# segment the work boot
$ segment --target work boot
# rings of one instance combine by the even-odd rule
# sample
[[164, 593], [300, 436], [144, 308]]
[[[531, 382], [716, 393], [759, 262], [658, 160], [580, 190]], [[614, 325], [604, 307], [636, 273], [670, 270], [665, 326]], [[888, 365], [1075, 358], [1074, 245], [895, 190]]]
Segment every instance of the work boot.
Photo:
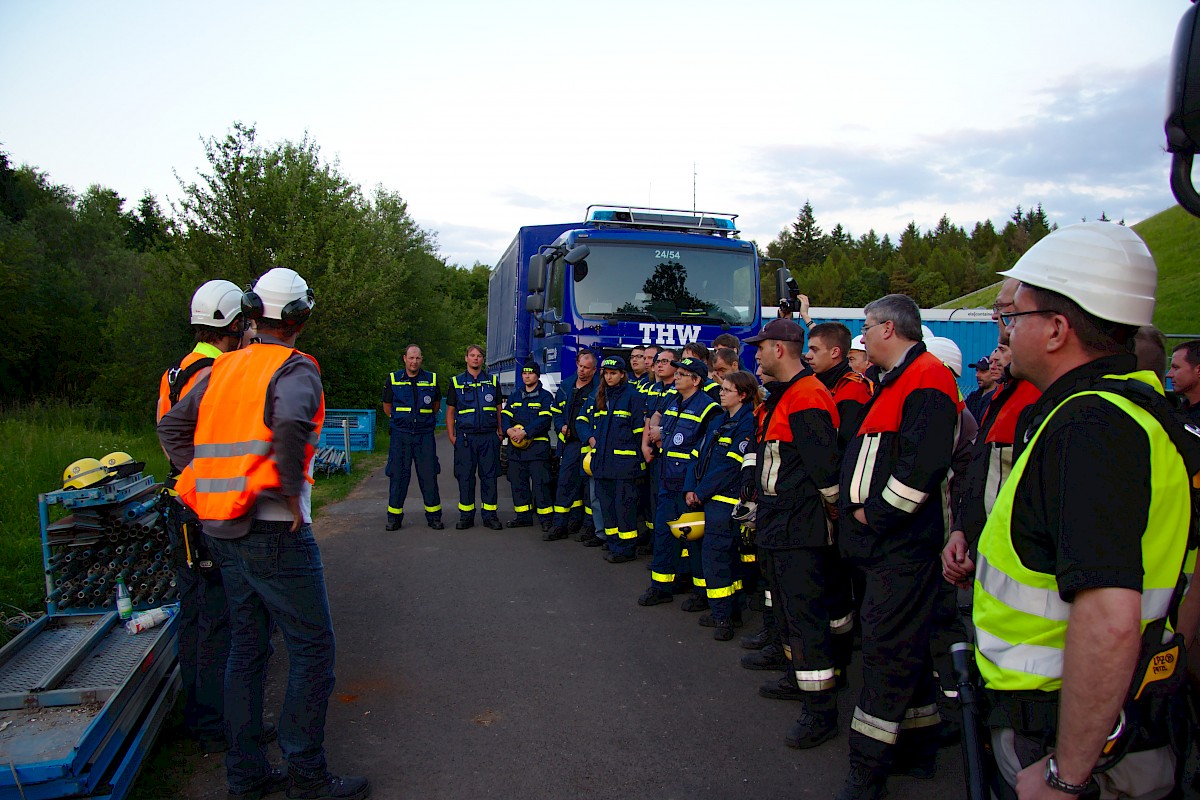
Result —
[[484, 527], [496, 531], [501, 531], [504, 527], [498, 518], [490, 518], [483, 521]]
[[890, 774], [910, 777], [925, 780], [933, 779], [936, 774], [936, 753], [931, 757], [906, 757], [898, 753], [890, 770]]
[[583, 543], [583, 547], [601, 547], [605, 545], [605, 541], [597, 536], [593, 533], [589, 535], [589, 539]]
[[769, 682], [760, 687], [758, 691], [759, 695], [765, 698], [774, 699], [800, 701], [806, 700], [807, 693], [800, 690], [795, 684], [792, 675], [788, 673], [775, 682]]
[[512, 529], [518, 528], [533, 527], [534, 523], [531, 519], [515, 518], [505, 524], [505, 527]]
[[752, 650], [761, 650], [773, 641], [774, 637], [773, 632], [765, 627], [755, 633], [742, 636], [740, 640], [740, 646], [745, 649]]
[[790, 666], [789, 662], [779, 644], [773, 643], [764, 647], [761, 651], [744, 655], [741, 659], [741, 667], [752, 670], [775, 671], [786, 671]]
[[594, 530], [589, 530], [587, 531], [579, 531], [574, 537], [577, 542], [586, 543], [592, 539], [596, 538], [595, 535]]
[[865, 767], [852, 764], [842, 787], [834, 800], [877, 800], [887, 795], [886, 780], [886, 775], [881, 775]]
[[440, 518], [436, 518], [428, 521], [428, 527], [433, 530], [444, 530], [444, 524]]
[[681, 605], [681, 609], [686, 612], [698, 612], [708, 610], [709, 606], [707, 599], [703, 596], [698, 594], [693, 594], [690, 598], [686, 599]]
[[540, 521], [540, 527], [544, 533], [549, 532], [553, 527], [553, 523], [551, 519], [545, 518]]
[[614, 552], [610, 551], [605, 553], [603, 557], [607, 562], [614, 564], [618, 564], [630, 562], [636, 560], [636, 554], [616, 553]]
[[542, 537], [543, 541], [555, 541], [567, 538], [568, 534], [566, 529], [561, 526], [554, 525], [547, 530]]
[[728, 641], [732, 639], [734, 635], [735, 622], [731, 619], [715, 619], [712, 614], [704, 614], [697, 620], [700, 626], [705, 627], [714, 628], [713, 639], [720, 641]]
[[463, 530], [468, 529], [473, 527], [474, 523], [473, 519], [460, 518], [455, 527], [458, 530]]
[[402, 517], [386, 523], [385, 531], [393, 531], [401, 529], [402, 525]]
[[366, 778], [358, 776], [335, 776], [327, 772], [323, 775], [316, 778], [308, 778], [296, 772], [291, 772], [292, 784], [287, 790], [286, 797], [290, 800], [360, 800], [369, 796], [371, 789]]
[[228, 800], [260, 800], [270, 795], [275, 794], [289, 788], [291, 784], [291, 776], [273, 767], [259, 785], [243, 792], [228, 791], [227, 796]]
[[638, 604], [642, 606], [651, 606], [673, 602], [673, 595], [654, 586], [650, 586], [638, 599]]
[[832, 713], [818, 714], [810, 712], [806, 709], [791, 727], [785, 736], [785, 745], [797, 749], [809, 749], [817, 746], [836, 737], [839, 731], [836, 710]]
[[636, 551], [638, 555], [653, 555], [653, 545], [648, 543], [645, 544], [638, 544], [636, 547]]

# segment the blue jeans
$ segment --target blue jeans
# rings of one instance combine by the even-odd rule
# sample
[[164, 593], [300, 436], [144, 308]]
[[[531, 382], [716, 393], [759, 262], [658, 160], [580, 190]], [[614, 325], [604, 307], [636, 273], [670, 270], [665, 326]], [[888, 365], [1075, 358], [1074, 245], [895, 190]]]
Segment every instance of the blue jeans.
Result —
[[283, 634], [289, 657], [288, 682], [278, 722], [278, 742], [290, 769], [312, 778], [325, 773], [324, 729], [328, 702], [334, 683], [335, 646], [319, 548], [307, 523], [295, 533], [288, 532], [291, 523], [254, 521], [247, 536], [234, 540], [207, 538], [215, 558], [219, 562], [229, 605], [231, 646], [226, 670], [224, 708], [231, 746], [225, 761], [230, 792], [245, 792], [262, 784], [270, 767], [261, 741], [264, 680], [267, 666], [272, 617]]

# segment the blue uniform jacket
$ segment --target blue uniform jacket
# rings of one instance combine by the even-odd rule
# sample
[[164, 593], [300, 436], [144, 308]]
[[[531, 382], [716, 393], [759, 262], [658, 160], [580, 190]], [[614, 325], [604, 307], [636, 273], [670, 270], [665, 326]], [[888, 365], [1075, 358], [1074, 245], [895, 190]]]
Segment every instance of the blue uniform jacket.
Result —
[[741, 471], [745, 454], [753, 449], [753, 438], [755, 430], [755, 420], [751, 403], [745, 403], [733, 417], [726, 415], [711, 424], [693, 467], [686, 476], [684, 490], [696, 493], [702, 503], [714, 499], [735, 504], [740, 493]]
[[539, 385], [533, 392], [527, 392], [522, 384], [512, 393], [502, 413], [505, 429], [519, 424], [523, 426], [530, 444], [527, 448], [510, 447], [508, 454], [509, 460], [520, 461], [544, 460], [550, 458], [550, 432], [552, 417], [553, 398], [547, 390]]
[[662, 455], [659, 460], [660, 490], [683, 491], [685, 478], [693, 461], [699, 454], [699, 448], [711, 423], [722, 416], [720, 407], [702, 390], [698, 390], [685, 400], [678, 392], [670, 392], [664, 396], [664, 404], [660, 409], [662, 416]]
[[389, 374], [389, 380], [384, 389], [383, 402], [392, 405], [392, 413], [390, 423], [392, 429], [408, 433], [433, 433], [436, 426], [436, 416], [435, 409], [440, 399], [440, 395], [437, 384], [437, 374], [421, 369], [415, 377], [410, 377], [404, 369]]
[[640, 451], [641, 438], [644, 422], [641, 414], [640, 395], [632, 385], [626, 383], [613, 388], [606, 388], [606, 406], [604, 410], [597, 410], [594, 402], [587, 415], [588, 421], [580, 424], [580, 434], [585, 440], [593, 435], [597, 439], [591, 466], [593, 477], [609, 479], [633, 479], [639, 477], [645, 469], [645, 463]]
[[[562, 425], [569, 425], [570, 429], [576, 431], [578, 439], [585, 441], [589, 437], [579, 434], [577, 420], [568, 418], [570, 413], [577, 389], [574, 380], [560, 385], [555, 397], [552, 412], [553, 432], [559, 442], [559, 448], [568, 441], [561, 433]], [[584, 392], [576, 416], [586, 413], [592, 404], [598, 385], [598, 381], [595, 376], [589, 385], [577, 391]]]
[[477, 379], [473, 377], [466, 371], [454, 376], [447, 398], [447, 404], [456, 408], [455, 430], [469, 433], [492, 432], [497, 430], [497, 414], [501, 398], [497, 378], [483, 369]]

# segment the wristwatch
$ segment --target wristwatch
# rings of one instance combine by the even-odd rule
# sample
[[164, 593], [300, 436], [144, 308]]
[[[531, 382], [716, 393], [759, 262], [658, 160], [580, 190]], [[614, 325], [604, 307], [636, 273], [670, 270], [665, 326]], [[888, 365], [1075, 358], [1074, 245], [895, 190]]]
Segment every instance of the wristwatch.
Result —
[[1075, 784], [1067, 782], [1060, 778], [1058, 772], [1058, 766], [1054, 755], [1051, 755], [1047, 761], [1046, 769], [1044, 778], [1047, 785], [1052, 788], [1058, 791], [1073, 795], [1081, 795], [1089, 788], [1091, 781], [1090, 775], [1087, 781], [1081, 784]]

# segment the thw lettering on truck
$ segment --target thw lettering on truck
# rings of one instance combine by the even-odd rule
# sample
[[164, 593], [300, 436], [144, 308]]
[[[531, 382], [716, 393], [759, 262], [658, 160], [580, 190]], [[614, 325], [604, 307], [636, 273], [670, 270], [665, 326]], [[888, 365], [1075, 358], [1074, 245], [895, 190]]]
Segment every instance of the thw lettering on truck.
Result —
[[662, 324], [658, 323], [639, 323], [639, 328], [643, 336], [642, 344], [669, 345], [682, 345], [692, 342], [697, 341], [701, 331], [701, 325]]

